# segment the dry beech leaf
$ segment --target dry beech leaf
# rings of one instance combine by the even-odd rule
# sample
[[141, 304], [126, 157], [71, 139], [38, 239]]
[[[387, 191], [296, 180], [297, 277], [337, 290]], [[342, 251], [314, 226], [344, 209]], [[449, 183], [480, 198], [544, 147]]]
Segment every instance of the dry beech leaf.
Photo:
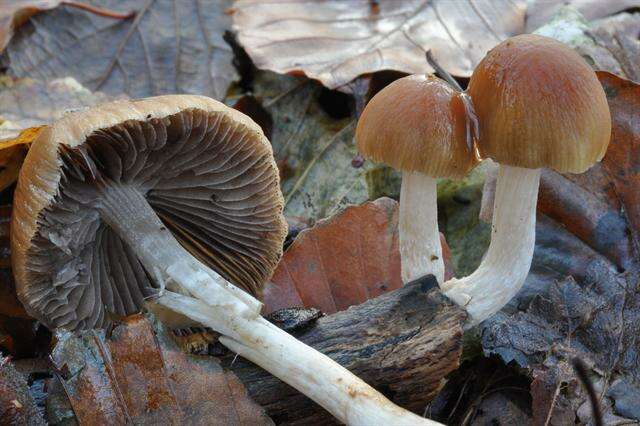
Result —
[[76, 337], [67, 332], [57, 332], [58, 343], [53, 350], [51, 357], [79, 424], [165, 424], [170, 420], [172, 424], [191, 425], [207, 424], [216, 425], [273, 425], [262, 408], [250, 400], [243, 385], [233, 373], [223, 370], [215, 358], [188, 355], [180, 351], [169, 335], [159, 323], [155, 329], [149, 320], [141, 314], [126, 318], [112, 330], [109, 337], [98, 331], [86, 331]]
[[[611, 419], [622, 417], [624, 421], [640, 421], [640, 341], [637, 334], [640, 311], [640, 197], [640, 86], [609, 73], [599, 71], [598, 76], [605, 89], [612, 114], [613, 134], [606, 157], [584, 174], [566, 175], [545, 171], [542, 180], [534, 257], [530, 273], [523, 289], [508, 307], [482, 324], [482, 344], [486, 354], [499, 354], [506, 362], [515, 361], [522, 367], [532, 371], [551, 388], [569, 380], [566, 374], [559, 374], [563, 364], [578, 356], [591, 368], [603, 396], [602, 403]], [[581, 414], [579, 408], [586, 399], [585, 394], [568, 394], [564, 396], [575, 418], [587, 423], [590, 415]], [[548, 405], [543, 401], [534, 401], [535, 407]], [[533, 415], [546, 417], [546, 412]]]
[[230, 4], [225, 0], [185, 0], [178, 2], [166, 0], [94, 0], [83, 2], [104, 9], [125, 12], [135, 11], [135, 16], [128, 19], [115, 19], [73, 7], [60, 7], [35, 15], [17, 30], [5, 51], [9, 74], [18, 77], [30, 77], [45, 81], [71, 76], [93, 91], [99, 90], [114, 95], [124, 93], [135, 98], [172, 93], [188, 93], [204, 95], [220, 99], [224, 96], [236, 73], [231, 62], [233, 57], [231, 49], [222, 38], [232, 19], [224, 12]]
[[267, 1], [239, 0], [233, 6], [234, 29], [238, 31], [238, 39], [258, 67], [282, 73], [303, 73], [330, 88], [339, 88], [362, 74], [388, 69], [412, 73], [423, 73], [430, 70], [425, 61], [423, 49], [430, 49], [439, 63], [452, 74], [459, 76], [469, 76], [475, 66], [489, 49], [508, 37], [524, 31], [526, 2], [521, 0], [499, 0], [490, 2], [431, 0], [385, 1], [356, 0], [347, 2], [340, 0], [313, 2], [303, 0], [283, 1]]
[[[398, 203], [389, 198], [381, 198], [361, 205], [348, 207], [333, 217], [319, 221], [313, 228], [302, 231], [283, 257], [264, 293], [265, 312], [295, 306], [315, 307], [328, 314], [343, 310], [386, 292], [399, 288], [402, 284], [400, 276], [400, 256], [398, 246]], [[447, 274], [447, 279], [452, 276], [449, 250], [442, 236]]]

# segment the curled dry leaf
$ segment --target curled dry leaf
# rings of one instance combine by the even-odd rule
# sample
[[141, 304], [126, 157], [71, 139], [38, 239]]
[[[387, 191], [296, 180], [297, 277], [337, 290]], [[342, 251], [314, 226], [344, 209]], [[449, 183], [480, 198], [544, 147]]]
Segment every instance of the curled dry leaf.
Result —
[[221, 37], [230, 24], [230, 17], [224, 12], [230, 4], [225, 0], [186, 0], [178, 2], [167, 0], [94, 0], [91, 5], [109, 10], [126, 12], [135, 11], [135, 16], [128, 19], [115, 19], [77, 8], [60, 7], [36, 15], [18, 29], [5, 50], [5, 59], [9, 61], [8, 74], [19, 77], [31, 77], [46, 81], [71, 76], [92, 90], [100, 90], [114, 95], [125, 93], [132, 97], [138, 97], [174, 93], [193, 93], [221, 99], [236, 74], [231, 62], [233, 57], [231, 49]]
[[501, 0], [489, 2], [432, 0], [378, 1], [359, 0], [350, 2], [334, 0], [318, 3], [301, 0], [282, 2], [239, 1], [234, 4], [233, 13], [234, 27], [238, 32], [238, 38], [258, 67], [282, 73], [303, 73], [330, 88], [342, 87], [361, 74], [390, 69], [411, 73], [423, 73], [430, 70], [424, 59], [424, 50], [430, 49], [439, 63], [452, 74], [459, 76], [469, 76], [475, 66], [489, 49], [508, 37], [524, 31], [526, 1]]
[[[360, 75], [382, 70], [394, 70], [410, 73], [422, 73], [434, 71], [425, 63], [424, 50], [431, 50], [438, 63], [455, 76], [468, 77], [487, 51], [508, 37], [530, 31], [547, 22], [551, 15], [566, 2], [561, 0], [546, 0], [534, 2], [532, 6], [524, 0], [500, 0], [492, 2], [436, 0], [382, 1], [357, 0], [348, 2], [337, 0], [314, 2], [302, 0], [267, 2], [251, 0], [239, 0], [234, 4], [233, 15], [234, 28], [238, 33], [238, 39], [258, 67], [282, 73], [301, 73], [321, 81], [326, 87], [350, 91], [345, 85]], [[623, 10], [640, 5], [639, 0], [571, 1], [579, 10], [589, 14], [588, 19], [603, 18]]]
[[273, 424], [260, 407], [250, 400], [243, 385], [232, 372], [224, 371], [215, 358], [204, 358], [187, 355], [180, 351], [167, 332], [158, 324], [155, 329], [148, 319], [141, 315], [124, 318], [122, 323], [114, 328], [107, 338], [102, 332], [88, 331], [76, 337], [67, 332], [57, 332], [58, 342], [52, 353], [53, 362], [79, 424], [165, 424], [169, 419], [176, 424], [191, 425], [200, 424], [269, 425]]
[[[335, 216], [318, 222], [313, 228], [303, 231], [285, 253], [264, 293], [264, 299], [266, 312], [293, 306], [315, 307], [328, 314], [343, 310], [401, 286], [400, 269], [400, 257], [398, 245], [398, 203], [387, 197], [361, 205], [348, 207]], [[444, 239], [441, 235], [447, 269], [447, 280], [451, 275], [450, 254]]]

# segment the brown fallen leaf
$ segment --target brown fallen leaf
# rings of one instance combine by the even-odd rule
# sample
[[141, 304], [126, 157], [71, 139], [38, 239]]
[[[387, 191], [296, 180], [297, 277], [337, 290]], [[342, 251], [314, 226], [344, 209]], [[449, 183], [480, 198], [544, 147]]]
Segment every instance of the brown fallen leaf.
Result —
[[31, 77], [48, 82], [55, 79], [71, 76], [93, 91], [99, 90], [113, 95], [126, 94], [135, 98], [172, 93], [187, 93], [204, 95], [221, 99], [237, 75], [232, 63], [233, 55], [230, 47], [223, 39], [224, 32], [230, 27], [231, 19], [225, 12], [229, 4], [228, 0], [185, 0], [178, 2], [167, 0], [93, 0], [90, 4], [95, 7], [126, 12], [135, 11], [135, 18], [118, 20], [74, 7], [59, 7], [33, 16], [15, 32], [4, 53], [4, 61], [8, 63], [8, 74], [15, 77]]
[[[281, 2], [257, 2], [253, 0], [237, 0], [232, 9], [234, 28], [238, 33], [238, 39], [258, 68], [284, 73], [303, 74], [320, 81], [327, 87], [351, 91], [347, 84], [359, 76], [381, 70], [395, 70], [407, 73], [422, 73], [434, 71], [425, 63], [424, 50], [431, 50], [434, 57], [442, 67], [455, 76], [468, 77], [487, 51], [506, 38], [529, 31], [525, 27], [534, 29], [551, 18], [547, 11], [557, 9], [566, 2], [562, 0], [545, 0], [531, 3], [521, 0], [499, 0], [490, 2], [437, 0], [383, 1], [358, 0], [349, 2], [334, 0], [319, 2], [296, 0]], [[589, 13], [589, 19], [602, 18], [639, 4], [637, 0], [611, 0], [605, 1], [573, 1], [579, 9]]]
[[[349, 206], [335, 216], [319, 221], [313, 228], [302, 231], [284, 255], [270, 282], [264, 290], [265, 313], [294, 306], [315, 307], [328, 314], [343, 310], [401, 286], [397, 223], [398, 217], [398, 203], [388, 197], [358, 206]], [[449, 251], [445, 239], [441, 235], [448, 278], [452, 276]]]
[[154, 327], [148, 319], [140, 314], [126, 318], [113, 329], [108, 337], [98, 331], [87, 331], [76, 337], [66, 332], [57, 333], [58, 342], [51, 355], [57, 374], [68, 397], [79, 424], [119, 424], [242, 425], [273, 425], [261, 408], [247, 396], [245, 388], [233, 373], [223, 370], [215, 358], [188, 355], [181, 352], [160, 324]]
[[396, 1], [358, 1], [346, 2], [335, 0], [318, 3], [301, 0], [284, 2], [261, 2], [239, 0], [234, 4], [233, 13], [234, 29], [238, 31], [238, 39], [258, 67], [282, 73], [303, 73], [330, 88], [339, 88], [362, 74], [388, 69], [412, 73], [423, 73], [431, 70], [424, 59], [424, 50], [430, 49], [439, 63], [453, 75], [468, 77], [475, 66], [489, 49], [508, 37], [522, 32], [524, 28], [526, 2], [521, 0], [502, 0], [490, 2], [428, 0]]

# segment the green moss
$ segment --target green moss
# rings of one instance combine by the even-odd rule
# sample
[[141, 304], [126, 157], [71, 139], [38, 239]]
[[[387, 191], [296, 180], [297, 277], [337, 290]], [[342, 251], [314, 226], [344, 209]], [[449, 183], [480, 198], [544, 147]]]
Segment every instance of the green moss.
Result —
[[477, 268], [490, 242], [490, 236], [491, 228], [489, 224], [479, 221], [478, 216], [480, 208], [486, 165], [481, 164], [472, 171], [465, 179], [460, 181], [443, 180], [438, 183], [439, 228], [444, 234], [451, 249], [453, 263], [457, 277], [468, 275]]
[[365, 175], [369, 200], [373, 200], [385, 196], [390, 197], [395, 199], [399, 199], [401, 182], [401, 173], [388, 166], [378, 165], [367, 171]]

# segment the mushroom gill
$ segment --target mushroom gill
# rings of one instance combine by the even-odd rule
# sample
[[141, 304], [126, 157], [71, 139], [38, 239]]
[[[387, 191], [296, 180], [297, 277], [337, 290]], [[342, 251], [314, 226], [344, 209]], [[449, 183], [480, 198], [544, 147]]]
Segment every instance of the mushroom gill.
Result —
[[279, 212], [283, 208], [277, 178], [269, 148], [265, 143], [257, 148], [248, 130], [226, 115], [193, 108], [161, 118], [128, 121], [92, 132], [83, 144], [73, 147], [61, 145], [60, 154], [64, 167], [57, 196], [48, 208], [39, 215], [38, 226], [27, 257], [26, 272], [31, 283], [28, 298], [33, 307], [46, 314], [47, 326], [64, 326], [70, 329], [100, 327], [109, 322], [105, 311], [127, 315], [138, 311], [144, 299], [156, 293], [160, 285], [142, 265], [132, 250], [101, 218], [100, 211], [102, 200], [98, 193], [100, 186], [126, 185], [140, 191], [166, 226], [191, 254], [228, 280], [254, 295], [259, 293], [282, 253], [273, 251], [274, 243], [283, 238]]

